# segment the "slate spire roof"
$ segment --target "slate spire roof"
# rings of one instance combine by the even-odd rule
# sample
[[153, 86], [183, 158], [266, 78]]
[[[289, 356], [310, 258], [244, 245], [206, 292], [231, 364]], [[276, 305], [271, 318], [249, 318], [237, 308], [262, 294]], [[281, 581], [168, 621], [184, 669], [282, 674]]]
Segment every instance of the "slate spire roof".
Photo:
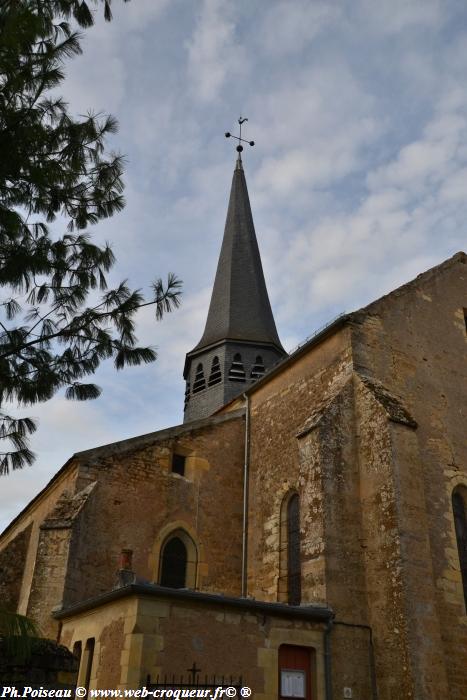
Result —
[[205, 328], [202, 338], [192, 352], [196, 351], [226, 339], [249, 341], [272, 344], [280, 351], [285, 354], [279, 339], [267, 291], [255, 232], [242, 160], [239, 154], [233, 176], [229, 203], [221, 251]]

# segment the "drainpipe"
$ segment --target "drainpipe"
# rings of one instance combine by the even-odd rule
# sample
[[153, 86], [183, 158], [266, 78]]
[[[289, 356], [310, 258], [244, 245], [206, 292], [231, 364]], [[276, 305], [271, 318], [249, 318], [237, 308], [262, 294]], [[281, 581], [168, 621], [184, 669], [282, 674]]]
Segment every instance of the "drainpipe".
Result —
[[248, 544], [247, 540], [248, 536], [248, 497], [249, 475], [249, 457], [250, 435], [250, 409], [249, 396], [243, 393], [243, 397], [246, 403], [245, 428], [244, 470], [243, 477], [243, 513], [242, 536], [242, 570], [241, 597], [247, 597], [247, 548]]
[[332, 700], [332, 676], [331, 653], [331, 637], [330, 639], [334, 617], [333, 615], [328, 621], [324, 633], [324, 649], [325, 683], [325, 696], [326, 700]]

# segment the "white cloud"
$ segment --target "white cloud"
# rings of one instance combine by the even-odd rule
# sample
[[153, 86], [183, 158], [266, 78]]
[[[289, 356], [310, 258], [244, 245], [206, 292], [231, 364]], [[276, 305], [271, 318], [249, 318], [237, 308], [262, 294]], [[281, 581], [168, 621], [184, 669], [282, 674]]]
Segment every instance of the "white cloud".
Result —
[[184, 356], [201, 337], [222, 236], [235, 151], [221, 134], [232, 127], [241, 107], [249, 118], [247, 135], [258, 143], [244, 158], [256, 226], [272, 303], [283, 342], [289, 349], [339, 311], [359, 307], [465, 246], [467, 163], [466, 35], [458, 14], [463, 5], [456, 0], [368, 0], [236, 2], [205, 0], [190, 4], [151, 0], [135, 0], [115, 7], [111, 24], [99, 20], [83, 41], [84, 55], [67, 65], [68, 77], [63, 88], [75, 112], [93, 108], [115, 113], [122, 127], [112, 143], [127, 156], [127, 207], [122, 214], [100, 224], [92, 231], [98, 240], [113, 240], [118, 262], [111, 278], [118, 282], [127, 276], [134, 287], [145, 287], [150, 280], [172, 270], [184, 279], [183, 308], [157, 325], [150, 309], [139, 317], [140, 342], [158, 346], [159, 358], [156, 364], [116, 373], [105, 365], [95, 379], [105, 390], [99, 401], [76, 404], [56, 400], [32, 410], [42, 421], [33, 445], [40, 457], [33, 467], [2, 482], [0, 500], [5, 518], [36, 492], [73, 451], [180, 422], [184, 389], [182, 375]]
[[232, 11], [232, 4], [223, 0], [203, 0], [192, 36], [186, 43], [188, 58], [188, 74], [192, 83], [191, 88], [194, 95], [202, 101], [212, 101], [219, 93], [226, 81], [231, 81], [245, 75], [247, 59], [244, 50], [237, 40], [235, 23]]
[[373, 117], [373, 101], [371, 97], [339, 60], [311, 69], [304, 69], [290, 85], [286, 83], [269, 94], [263, 105], [263, 114], [265, 118], [262, 137], [266, 144], [271, 144], [271, 151], [276, 154], [264, 159], [254, 182], [266, 200], [273, 193], [285, 198], [298, 195], [305, 187], [309, 196], [312, 189], [335, 185], [339, 180], [361, 166], [363, 150], [381, 136], [384, 125]]
[[[303, 298], [313, 310], [339, 305], [342, 310], [368, 302], [440, 260], [435, 250], [442, 229], [451, 253], [465, 245], [464, 222], [467, 215], [467, 153], [461, 159], [459, 147], [467, 136], [467, 124], [464, 116], [467, 106], [441, 98], [420, 138], [402, 146], [392, 159], [370, 171], [367, 177], [368, 190], [360, 202], [355, 204], [352, 211], [335, 215], [329, 213], [318, 222], [309, 224], [295, 231], [288, 249], [286, 269], [294, 271], [289, 283], [289, 295], [291, 299]], [[303, 317], [303, 310], [288, 302], [285, 310], [293, 317]]]
[[[447, 16], [445, 3], [440, 0], [380, 0], [376, 2], [372, 0], [360, 0], [354, 5], [362, 20], [370, 25], [371, 29], [379, 33], [396, 34], [409, 29], [421, 30], [432, 27], [438, 29], [446, 20]], [[365, 31], [362, 25], [360, 31]]]
[[288, 54], [299, 53], [317, 37], [330, 24], [339, 20], [341, 16], [341, 10], [336, 4], [332, 5], [328, 2], [297, 0], [293, 2], [283, 0], [280, 2], [269, 6], [257, 36], [260, 44], [267, 53], [278, 56], [282, 59]]

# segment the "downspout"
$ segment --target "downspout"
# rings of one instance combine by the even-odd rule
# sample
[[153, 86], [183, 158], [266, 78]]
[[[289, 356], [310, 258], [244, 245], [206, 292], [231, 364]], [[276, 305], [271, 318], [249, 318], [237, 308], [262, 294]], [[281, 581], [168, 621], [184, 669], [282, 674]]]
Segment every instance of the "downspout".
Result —
[[247, 579], [248, 531], [248, 507], [249, 473], [249, 458], [250, 436], [250, 408], [249, 397], [246, 393], [242, 395], [246, 403], [245, 426], [244, 470], [243, 475], [243, 513], [242, 536], [242, 570], [241, 593], [241, 597], [247, 597], [247, 589], [248, 583]]

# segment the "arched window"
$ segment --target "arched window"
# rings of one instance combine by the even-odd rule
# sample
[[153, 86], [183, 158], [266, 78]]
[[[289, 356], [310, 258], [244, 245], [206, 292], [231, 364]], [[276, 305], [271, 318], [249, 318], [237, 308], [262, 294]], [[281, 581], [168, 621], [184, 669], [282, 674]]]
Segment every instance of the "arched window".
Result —
[[215, 385], [221, 382], [222, 377], [221, 369], [219, 359], [216, 355], [212, 362], [211, 370], [208, 382], [208, 385], [211, 386]]
[[197, 547], [192, 539], [185, 530], [179, 528], [172, 531], [161, 546], [159, 560], [159, 570], [158, 581], [160, 585], [172, 588], [196, 588], [198, 555]]
[[467, 489], [462, 487], [458, 487], [453, 491], [452, 498], [452, 505], [454, 520], [456, 538], [459, 557], [465, 604], [467, 610], [467, 505]]
[[300, 521], [299, 498], [298, 494], [294, 494], [289, 500], [287, 510], [287, 541], [288, 589], [288, 603], [291, 605], [299, 605], [301, 601], [301, 571], [300, 548]]
[[299, 605], [301, 601], [301, 567], [300, 544], [300, 517], [299, 496], [295, 491], [287, 494], [282, 502], [280, 517], [280, 558], [279, 565], [278, 598], [281, 602], [286, 602], [292, 605]]
[[257, 356], [254, 364], [251, 370], [250, 379], [254, 380], [258, 379], [264, 375], [265, 371], [265, 367], [261, 356]]
[[160, 585], [173, 588], [184, 588], [186, 584], [187, 552], [185, 545], [179, 537], [173, 537], [165, 544], [162, 555]]
[[206, 385], [203, 366], [200, 362], [197, 366], [193, 386], [193, 395], [205, 389]]
[[246, 379], [246, 375], [240, 353], [235, 353], [231, 367], [229, 371], [229, 380], [233, 381], [237, 381], [244, 382]]

